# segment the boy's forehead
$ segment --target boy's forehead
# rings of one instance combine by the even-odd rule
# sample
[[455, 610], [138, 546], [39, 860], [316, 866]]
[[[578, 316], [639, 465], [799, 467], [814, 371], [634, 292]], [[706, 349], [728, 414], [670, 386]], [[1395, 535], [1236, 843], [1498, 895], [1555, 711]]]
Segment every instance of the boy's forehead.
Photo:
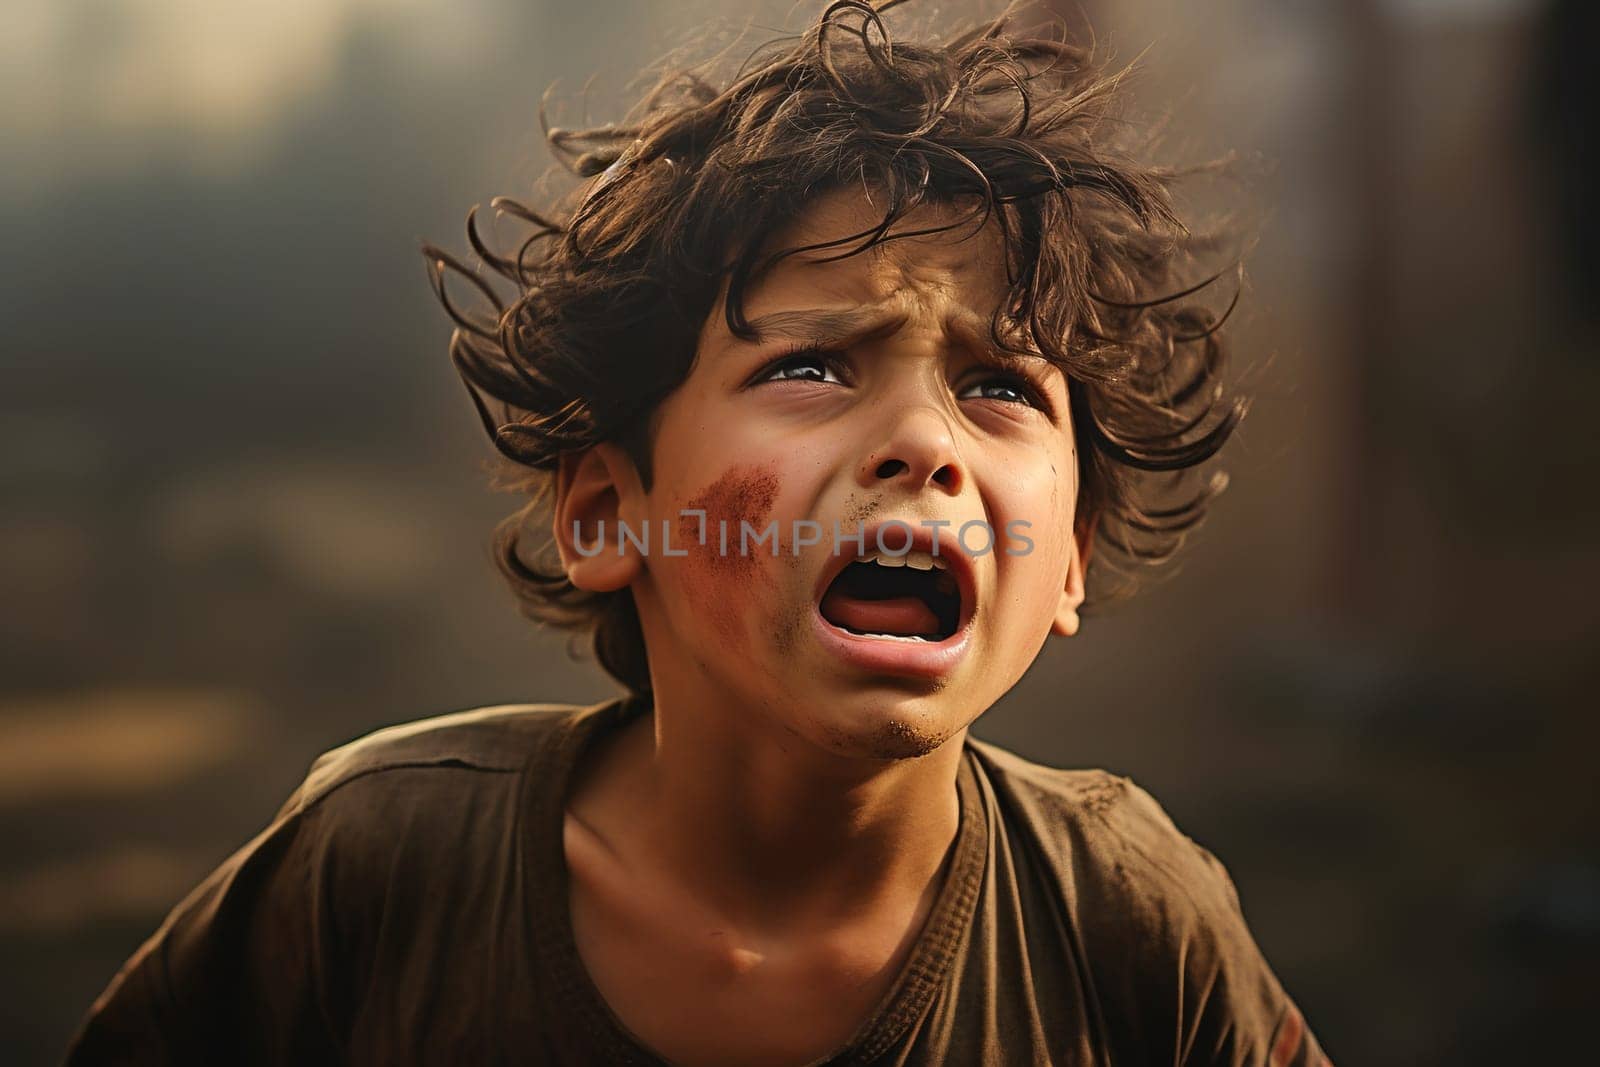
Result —
[[[879, 306], [914, 314], [920, 304], [944, 318], [952, 311], [968, 321], [975, 315], [985, 323], [1007, 295], [1003, 238], [993, 218], [980, 229], [966, 217], [967, 208], [925, 204], [895, 222], [891, 234], [959, 224], [948, 231], [897, 238], [853, 255], [832, 259], [861, 240], [799, 253], [786, 257], [746, 290], [743, 307], [750, 319], [798, 308]], [[809, 204], [793, 222], [770, 235], [762, 251], [828, 242], [874, 229], [881, 221], [886, 206], [881, 196], [869, 201], [863, 189], [830, 191]], [[726, 320], [720, 310], [707, 321], [708, 329], [726, 333]]]

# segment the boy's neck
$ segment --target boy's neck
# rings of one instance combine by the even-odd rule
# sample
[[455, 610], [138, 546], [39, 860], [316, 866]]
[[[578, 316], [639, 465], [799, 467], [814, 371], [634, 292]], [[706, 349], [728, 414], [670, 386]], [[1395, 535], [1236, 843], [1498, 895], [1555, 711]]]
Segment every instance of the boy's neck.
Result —
[[854, 759], [820, 749], [763, 715], [731, 712], [706, 702], [690, 707], [659, 701], [656, 707], [633, 720], [613, 738], [590, 752], [568, 798], [568, 810], [626, 862], [672, 881], [709, 908], [747, 929], [778, 935], [836, 928], [841, 920], [923, 895], [940, 869], [960, 823], [956, 776], [966, 734], [964, 729], [925, 757], [897, 761]]

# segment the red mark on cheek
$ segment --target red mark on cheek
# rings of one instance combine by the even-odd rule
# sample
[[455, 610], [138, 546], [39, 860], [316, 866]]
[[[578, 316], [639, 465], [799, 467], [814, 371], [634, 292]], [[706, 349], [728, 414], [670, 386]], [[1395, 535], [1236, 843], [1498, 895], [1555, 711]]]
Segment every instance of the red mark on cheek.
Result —
[[[688, 551], [684, 569], [687, 592], [698, 610], [706, 612], [727, 640], [739, 642], [741, 618], [753, 612], [759, 614], [760, 601], [770, 594], [770, 582], [766, 581], [757, 553], [773, 553], [773, 539], [769, 537], [757, 544], [778, 495], [779, 480], [772, 466], [733, 466], [684, 505], [683, 511], [704, 511], [704, 544], [701, 543], [701, 520], [698, 514], [679, 514], [678, 541]], [[743, 536], [745, 524], [750, 528], [749, 536]]]

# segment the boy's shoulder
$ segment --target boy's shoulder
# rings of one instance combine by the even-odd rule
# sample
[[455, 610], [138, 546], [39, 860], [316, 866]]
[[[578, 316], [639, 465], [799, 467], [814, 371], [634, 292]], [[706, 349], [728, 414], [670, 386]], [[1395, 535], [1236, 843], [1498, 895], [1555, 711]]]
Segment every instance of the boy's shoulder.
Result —
[[524, 769], [539, 746], [552, 740], [560, 729], [588, 706], [562, 703], [531, 703], [494, 705], [435, 715], [380, 728], [317, 755], [305, 778], [284, 808], [302, 811], [317, 805], [351, 784], [362, 780], [406, 778], [408, 788], [418, 776], [395, 772], [453, 770], [495, 775], [515, 775]]
[[1135, 910], [1160, 912], [1168, 923], [1176, 911], [1197, 920], [1238, 912], [1238, 894], [1226, 869], [1214, 855], [1183, 832], [1154, 797], [1130, 778], [1099, 769], [1064, 769], [1038, 763], [998, 745], [969, 737], [969, 745], [976, 751], [1014, 818], [1023, 823], [1052, 866], [1083, 891], [1112, 893]]
[[[1075, 930], [1075, 941], [1104, 1001], [1117, 1006], [1106, 1021], [1120, 1047], [1148, 1050], [1150, 1035], [1171, 1033], [1174, 1009], [1179, 1012], [1179, 1034], [1218, 1026], [1214, 1048], [1240, 1057], [1216, 1062], [1325, 1063], [1319, 1048], [1262, 955], [1244, 919], [1237, 891], [1225, 867], [1211, 852], [1185, 835], [1150, 794], [1127, 778], [1099, 770], [1065, 770], [1036, 763], [1003, 748], [969, 738], [992, 784], [1008, 836], [1023, 836], [1039, 854], [1059, 894], [1063, 923]], [[1192, 1047], [1214, 1047], [1207, 1038]]]

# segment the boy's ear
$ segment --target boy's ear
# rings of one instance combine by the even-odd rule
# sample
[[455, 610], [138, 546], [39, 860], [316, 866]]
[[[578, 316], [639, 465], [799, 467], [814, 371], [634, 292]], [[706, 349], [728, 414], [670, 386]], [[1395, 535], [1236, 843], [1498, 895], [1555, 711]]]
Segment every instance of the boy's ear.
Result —
[[632, 462], [618, 446], [605, 441], [580, 452], [562, 454], [556, 474], [553, 513], [554, 539], [568, 579], [578, 588], [594, 592], [612, 592], [631, 585], [643, 565], [636, 544], [621, 537], [620, 523], [628, 520], [642, 489]]
[[1080, 626], [1079, 609], [1085, 598], [1085, 575], [1093, 543], [1094, 531], [1097, 526], [1097, 516], [1075, 526], [1071, 548], [1071, 556], [1065, 584], [1052, 626], [1052, 633], [1066, 637], [1075, 636]]

